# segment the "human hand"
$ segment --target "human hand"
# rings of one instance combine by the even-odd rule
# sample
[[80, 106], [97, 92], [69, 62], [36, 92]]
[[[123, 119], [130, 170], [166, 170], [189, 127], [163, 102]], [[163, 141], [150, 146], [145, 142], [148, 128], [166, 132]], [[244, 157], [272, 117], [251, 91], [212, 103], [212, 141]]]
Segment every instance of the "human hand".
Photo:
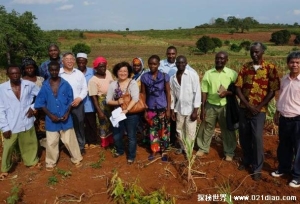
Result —
[[26, 114], [27, 117], [29, 118], [34, 116], [34, 111], [30, 108], [29, 108]]
[[80, 103], [82, 100], [80, 97], [76, 97], [78, 98], [75, 98], [71, 105], [73, 106], [71, 107], [77, 107]]
[[7, 139], [9, 139], [10, 138], [12, 133], [10, 129], [9, 131], [3, 132], [3, 137]]

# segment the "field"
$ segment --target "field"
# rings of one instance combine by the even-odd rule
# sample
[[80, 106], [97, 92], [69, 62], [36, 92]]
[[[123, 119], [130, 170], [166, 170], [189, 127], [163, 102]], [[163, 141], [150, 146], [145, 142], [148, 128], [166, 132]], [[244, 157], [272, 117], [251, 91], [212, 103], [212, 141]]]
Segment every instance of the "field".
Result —
[[[284, 198], [282, 196], [296, 196], [294, 203], [300, 203], [300, 194], [297, 189], [289, 188], [288, 183], [291, 176], [284, 176], [280, 178], [274, 178], [269, 175], [277, 166], [276, 152], [278, 143], [278, 137], [273, 129], [266, 128], [264, 136], [264, 144], [265, 160], [262, 175], [262, 180], [258, 182], [252, 181], [249, 171], [238, 171], [237, 168], [242, 154], [239, 145], [236, 150], [236, 154], [232, 162], [225, 161], [222, 152], [222, 144], [217, 140], [213, 140], [209, 154], [201, 159], [197, 158], [192, 169], [205, 173], [194, 176], [197, 190], [189, 195], [185, 173], [182, 175], [186, 161], [182, 155], [175, 155], [173, 148], [169, 153], [169, 162], [163, 162], [159, 159], [150, 165], [148, 159], [148, 150], [139, 142], [136, 161], [133, 165], [127, 165], [125, 156], [113, 159], [111, 149], [96, 148], [88, 150], [83, 161], [83, 167], [76, 169], [71, 163], [69, 157], [62, 148], [57, 168], [55, 172], [47, 172], [44, 167], [33, 169], [26, 168], [22, 163], [16, 163], [8, 179], [0, 182], [0, 200], [4, 202], [9, 197], [16, 195], [21, 199], [20, 203], [57, 203], [115, 203], [107, 190], [111, 179], [116, 171], [123, 182], [134, 183], [143, 188], [146, 194], [165, 188], [165, 196], [174, 198], [178, 204], [203, 203], [221, 203], [219, 195], [224, 194], [230, 194], [234, 196], [252, 195], [255, 201], [234, 201], [232, 196], [232, 202], [237, 203], [292, 203], [292, 201], [275, 201], [270, 199]], [[230, 34], [226, 32], [207, 30], [206, 32], [194, 30], [180, 30], [165, 32], [152, 31], [138, 32], [84, 32], [84, 39], [70, 38], [63, 36], [59, 36], [60, 45], [62, 52], [70, 50], [73, 45], [79, 42], [83, 42], [91, 46], [92, 51], [89, 55], [89, 65], [91, 65], [94, 58], [98, 56], [107, 57], [109, 69], [116, 63], [123, 60], [130, 61], [136, 56], [141, 57], [145, 63], [150, 55], [156, 54], [165, 59], [166, 47], [173, 45], [177, 47], [178, 54], [186, 56], [190, 65], [196, 69], [200, 75], [214, 65], [214, 53], [203, 55], [194, 55], [190, 50], [195, 46], [195, 42], [204, 34], [219, 38], [223, 41], [228, 40], [232, 43], [238, 43], [245, 40], [266, 42], [267, 48], [265, 59], [272, 61], [276, 64], [281, 75], [286, 73], [285, 56], [295, 47], [291, 44], [286, 46], [273, 46], [269, 41], [272, 30], [257, 30], [246, 33], [238, 33]], [[228, 66], [238, 70], [243, 63], [250, 60], [249, 54], [245, 50], [238, 53], [229, 51], [228, 46], [224, 46], [215, 51], [226, 50], [229, 54]], [[205, 201], [197, 201], [202, 195], [215, 197]], [[0, 82], [6, 81], [5, 72], [2, 69]], [[40, 152], [41, 160], [44, 165], [45, 151]], [[11, 193], [14, 188], [19, 193]]]

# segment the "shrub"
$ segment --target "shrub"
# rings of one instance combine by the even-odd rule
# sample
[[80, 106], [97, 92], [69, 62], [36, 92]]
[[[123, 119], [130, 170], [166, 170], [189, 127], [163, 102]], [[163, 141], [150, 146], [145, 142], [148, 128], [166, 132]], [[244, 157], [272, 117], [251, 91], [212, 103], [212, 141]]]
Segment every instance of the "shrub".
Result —
[[208, 51], [213, 50], [217, 47], [216, 46], [213, 40], [208, 36], [204, 36], [200, 38], [196, 43], [196, 47], [202, 52], [206, 54]]
[[291, 36], [291, 33], [287, 30], [281, 30], [279, 31], [273, 32], [271, 35], [271, 37], [270, 41], [275, 43], [277, 45], [281, 45], [286, 44], [288, 43]]
[[90, 46], [89, 46], [84, 43], [78, 43], [72, 47], [72, 51], [75, 55], [76, 57], [77, 53], [78, 53], [82, 52], [88, 54], [92, 51], [91, 50]]
[[233, 44], [230, 46], [230, 50], [234, 52], [241, 52], [239, 51], [243, 48], [242, 47], [236, 44]]
[[293, 42], [295, 43], [293, 44], [299, 45], [300, 43], [300, 34], [298, 35], [296, 35], [296, 36]]
[[224, 46], [225, 44], [226, 46], [230, 45], [230, 41], [229, 40], [225, 40], [224, 42]]

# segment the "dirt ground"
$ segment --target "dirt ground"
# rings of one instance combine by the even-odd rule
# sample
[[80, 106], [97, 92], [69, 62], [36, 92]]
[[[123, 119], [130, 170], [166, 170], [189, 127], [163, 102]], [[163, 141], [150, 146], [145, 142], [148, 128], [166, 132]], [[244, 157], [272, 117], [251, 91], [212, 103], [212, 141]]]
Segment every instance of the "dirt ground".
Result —
[[[57, 167], [67, 171], [71, 171], [72, 175], [65, 179], [55, 171], [51, 172], [46, 171], [44, 166], [45, 152], [43, 149], [41, 156], [41, 162], [43, 162], [43, 167], [35, 169], [30, 169], [19, 163], [14, 167], [8, 179], [0, 181], [0, 202], [5, 203], [6, 198], [9, 197], [12, 187], [20, 184], [22, 203], [31, 204], [48, 203], [64, 203], [64, 201], [69, 200], [67, 203], [75, 203], [71, 199], [76, 200], [81, 203], [114, 203], [107, 192], [107, 182], [111, 179], [113, 171], [118, 171], [120, 178], [126, 182], [133, 182], [138, 178], [138, 184], [148, 193], [164, 187], [170, 196], [176, 197], [176, 203], [182, 204], [199, 203], [222, 203], [220, 202], [212, 202], [198, 201], [198, 196], [205, 195], [220, 195], [220, 189], [223, 187], [230, 189], [232, 196], [253, 195], [268, 196], [297, 196], [297, 200], [292, 203], [300, 203], [300, 197], [299, 189], [294, 189], [288, 186], [291, 176], [284, 176], [280, 178], [272, 178], [269, 173], [276, 169], [277, 164], [276, 153], [278, 142], [278, 137], [265, 134], [264, 139], [264, 143], [265, 161], [262, 173], [262, 180], [257, 182], [253, 181], [249, 175], [250, 172], [237, 170], [238, 165], [241, 155], [241, 150], [239, 145], [236, 150], [236, 156], [232, 162], [228, 162], [224, 160], [222, 152], [222, 145], [215, 140], [213, 140], [209, 154], [200, 159], [196, 159], [193, 169], [204, 172], [204, 176], [198, 176], [195, 180], [197, 187], [197, 192], [190, 195], [186, 195], [186, 181], [180, 177], [180, 166], [185, 160], [182, 155], [175, 155], [173, 149], [169, 153], [169, 162], [163, 162], [159, 160], [145, 167], [148, 162], [148, 153], [146, 148], [139, 145], [137, 151], [137, 155], [136, 162], [132, 165], [126, 164], [126, 157], [113, 158], [110, 150], [101, 148], [89, 149], [84, 156], [83, 166], [77, 169], [71, 162], [64, 150], [61, 150], [59, 161]], [[96, 169], [89, 166], [98, 160], [101, 152], [105, 154], [105, 159], [102, 164], [102, 168]], [[243, 202], [239, 201], [234, 201], [234, 203], [285, 203], [282, 201], [264, 201], [260, 200]], [[51, 176], [56, 176], [59, 182], [55, 185], [49, 185], [48, 182]]]

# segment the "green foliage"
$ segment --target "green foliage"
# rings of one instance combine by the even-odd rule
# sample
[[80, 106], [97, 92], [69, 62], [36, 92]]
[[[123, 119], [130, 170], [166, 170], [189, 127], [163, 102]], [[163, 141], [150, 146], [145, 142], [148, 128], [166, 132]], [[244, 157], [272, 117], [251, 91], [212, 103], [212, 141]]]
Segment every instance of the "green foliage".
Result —
[[21, 191], [22, 193], [20, 186], [22, 185], [20, 184], [15, 184], [13, 181], [13, 187], [11, 189], [9, 197], [7, 197], [6, 202], [8, 204], [14, 204], [18, 203], [21, 199], [22, 194]]
[[221, 48], [223, 44], [221, 40], [218, 38], [212, 37], [214, 38], [211, 38], [213, 41], [216, 47]]
[[271, 34], [271, 38], [270, 41], [275, 43], [277, 45], [283, 45], [288, 43], [291, 36], [291, 33], [287, 30], [282, 30], [274, 32]]
[[54, 175], [53, 175], [49, 177], [48, 180], [48, 185], [53, 186], [51, 185], [56, 185], [58, 182], [58, 178]]
[[224, 42], [224, 46], [225, 44], [226, 46], [230, 45], [230, 41], [229, 40], [225, 40]]
[[230, 182], [228, 181], [222, 181], [224, 182], [217, 185], [219, 195], [220, 194], [225, 195], [225, 202], [229, 204], [233, 204], [233, 202], [231, 196], [231, 191]]
[[30, 56], [39, 59], [43, 57], [47, 56], [47, 52], [44, 51], [47, 50], [47, 46], [52, 42], [55, 42], [55, 37], [48, 35], [40, 29], [38, 25], [34, 22], [36, 18], [32, 13], [27, 11], [21, 14], [13, 10], [10, 13], [5, 10], [5, 7], [0, 5], [0, 23], [1, 27], [0, 32], [0, 56], [6, 56], [6, 64], [15, 63], [19, 63], [21, 57]]
[[247, 51], [251, 50], [250, 49], [251, 42], [249, 41], [242, 41], [239, 46], [242, 48], [243, 48]]
[[243, 48], [242, 47], [234, 43], [234, 45], [233, 43], [230, 47], [230, 50], [234, 52], [241, 52], [239, 51]]
[[300, 43], [300, 34], [298, 35], [296, 35], [296, 36], [293, 42], [295, 43], [293, 44], [299, 45]]
[[102, 164], [105, 160], [105, 155], [103, 151], [102, 150], [99, 154], [99, 158], [100, 157], [97, 162], [90, 164], [91, 167], [95, 169], [98, 169], [102, 167]]
[[62, 176], [63, 178], [67, 178], [71, 176], [72, 174], [72, 172], [70, 171], [65, 170], [57, 168], [57, 170], [56, 170], [58, 174]]
[[202, 52], [206, 54], [208, 51], [213, 50], [217, 47], [216, 46], [213, 40], [208, 36], [204, 36], [200, 38], [196, 43], [196, 47]]
[[81, 52], [84, 53], [89, 54], [91, 51], [91, 47], [84, 43], [79, 43], [75, 44], [72, 48], [72, 52], [76, 55], [74, 56], [78, 55], [76, 54]]
[[175, 204], [175, 198], [172, 198], [167, 195], [164, 189], [160, 189], [156, 191], [152, 192], [148, 195], [144, 195], [145, 193], [143, 189], [138, 185], [138, 180], [134, 180], [136, 181], [132, 183], [124, 183], [120, 177], [118, 177], [118, 173], [116, 172], [115, 172], [110, 182], [109, 191], [111, 197], [113, 198], [113, 202], [119, 204], [159, 204], [157, 203], [166, 204]]

